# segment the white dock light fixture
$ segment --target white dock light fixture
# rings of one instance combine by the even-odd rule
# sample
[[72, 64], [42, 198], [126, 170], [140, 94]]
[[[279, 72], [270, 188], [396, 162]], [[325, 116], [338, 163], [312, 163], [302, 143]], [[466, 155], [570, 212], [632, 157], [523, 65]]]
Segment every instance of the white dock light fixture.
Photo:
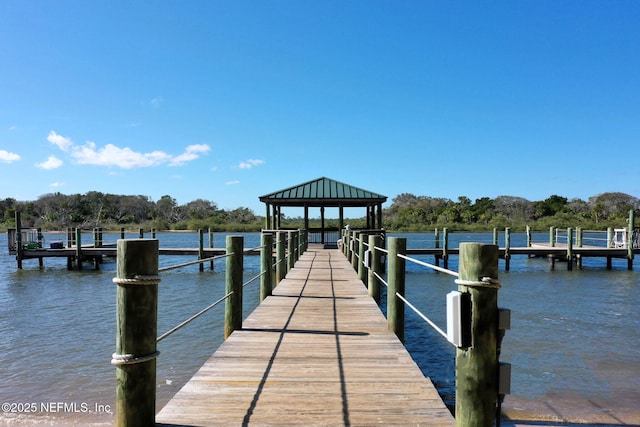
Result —
[[470, 294], [457, 291], [453, 291], [447, 294], [447, 340], [459, 348], [465, 348], [470, 347], [471, 343], [470, 329], [471, 305]]

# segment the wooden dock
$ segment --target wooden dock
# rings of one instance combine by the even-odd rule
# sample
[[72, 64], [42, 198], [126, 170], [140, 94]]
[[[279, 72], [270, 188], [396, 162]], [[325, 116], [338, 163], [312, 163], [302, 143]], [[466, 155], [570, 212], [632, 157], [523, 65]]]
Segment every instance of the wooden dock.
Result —
[[286, 277], [243, 323], [242, 330], [235, 330], [194, 376], [156, 416], [156, 422], [161, 426], [306, 425], [351, 425], [452, 426], [456, 423], [429, 379], [425, 377], [395, 334], [388, 330], [387, 321], [348, 261], [339, 250], [310, 245]]

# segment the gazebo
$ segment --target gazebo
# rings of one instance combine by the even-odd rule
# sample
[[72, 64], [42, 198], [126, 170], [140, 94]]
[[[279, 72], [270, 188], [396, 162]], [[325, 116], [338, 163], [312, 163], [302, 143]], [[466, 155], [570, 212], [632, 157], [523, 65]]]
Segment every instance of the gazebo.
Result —
[[344, 228], [344, 207], [366, 207], [366, 219], [367, 229], [382, 229], [382, 205], [388, 197], [325, 177], [321, 177], [314, 180], [258, 197], [260, 201], [266, 203], [266, 229], [281, 229], [281, 216], [283, 207], [304, 207], [304, 213], [305, 229], [310, 232], [310, 240], [314, 239], [309, 228], [309, 207], [319, 207], [321, 215], [320, 243], [325, 243], [325, 232], [338, 230], [326, 230], [325, 225], [325, 207], [339, 208], [339, 229]]

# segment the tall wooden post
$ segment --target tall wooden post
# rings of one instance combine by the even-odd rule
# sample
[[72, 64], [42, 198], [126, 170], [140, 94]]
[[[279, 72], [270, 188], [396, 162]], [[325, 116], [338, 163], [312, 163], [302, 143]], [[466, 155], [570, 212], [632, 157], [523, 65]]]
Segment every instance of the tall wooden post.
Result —
[[573, 268], [573, 231], [571, 227], [567, 227], [567, 255], [566, 253], [567, 260], [567, 270], [571, 271]]
[[117, 277], [113, 280], [117, 285], [116, 351], [113, 355], [111, 363], [116, 366], [116, 425], [120, 427], [129, 426], [147, 426], [155, 424], [156, 381], [156, 359], [159, 354], [156, 348], [157, 326], [157, 303], [159, 278], [158, 273], [158, 262], [159, 244], [157, 240], [146, 239], [134, 240], [121, 240], [117, 240]]
[[448, 263], [449, 255], [448, 251], [449, 247], [449, 237], [448, 228], [445, 227], [443, 230], [443, 247], [442, 254], [443, 262], [443, 266], [446, 270], [448, 267]]
[[367, 286], [368, 273], [367, 272], [367, 266], [365, 263], [365, 254], [367, 251], [366, 247], [368, 244], [368, 234], [362, 233], [360, 236], [359, 257], [359, 261], [357, 267], [358, 276], [361, 281]]
[[635, 227], [635, 212], [632, 208], [629, 211], [628, 223], [627, 242], [627, 252], [628, 270], [633, 270], [633, 263], [634, 255], [633, 246], [634, 242], [633, 239], [633, 235]]
[[361, 232], [357, 231], [358, 232], [354, 232], [353, 246], [351, 262], [353, 268], [357, 271], [358, 261], [358, 259], [360, 251], [361, 240], [360, 238]]
[[293, 235], [295, 234], [291, 231], [287, 231], [287, 272], [294, 268], [295, 262], [295, 243]]
[[397, 255], [406, 255], [406, 238], [389, 237], [388, 250], [388, 281], [387, 304], [387, 317], [389, 330], [393, 331], [403, 344], [404, 342], [404, 303], [398, 298], [396, 294], [404, 296], [405, 288], [405, 271], [406, 263], [405, 259]]
[[[511, 236], [510, 229], [511, 228], [507, 227], [505, 229], [505, 246], [504, 250], [505, 266], [505, 270], [508, 271], [510, 270], [510, 260], [511, 256], [510, 251]], [[498, 246], [497, 241], [493, 244]]]
[[16, 232], [15, 238], [16, 242], [16, 256], [18, 270], [23, 268], [23, 244], [22, 240], [21, 217], [21, 213], [17, 211], [15, 212]]
[[[198, 260], [201, 260], [205, 258], [204, 253], [204, 230], [199, 228], [198, 233], [199, 237], [198, 256]], [[199, 271], [202, 272], [204, 271], [204, 265], [201, 261], [201, 263], [199, 263]]]
[[276, 253], [276, 278], [278, 284], [286, 276], [287, 270], [285, 250], [286, 250], [286, 232], [279, 231], [277, 232]]
[[272, 294], [273, 282], [272, 267], [273, 261], [272, 257], [273, 245], [273, 238], [271, 234], [267, 233], [261, 233], [261, 270], [260, 301], [261, 302], [266, 298]]
[[76, 239], [75, 237], [76, 243], [76, 261], [78, 269], [78, 270], [82, 270], [83, 269], [82, 262], [82, 229], [80, 228], [76, 228]]
[[497, 348], [498, 313], [497, 301], [498, 281], [498, 247], [494, 245], [485, 245], [477, 243], [461, 243], [459, 258], [459, 279], [455, 281], [459, 286], [459, 292], [470, 293], [471, 303], [471, 346], [467, 348], [457, 348], [456, 353], [456, 406], [455, 416], [457, 426], [494, 426], [496, 412], [498, 367]]
[[[440, 233], [438, 229], [436, 228], [434, 232], [434, 248], [436, 249], [440, 248]], [[440, 258], [437, 252], [434, 256], [436, 266], [439, 266], [439, 262]]]
[[242, 282], [243, 280], [243, 236], [226, 236], [226, 294], [231, 294], [225, 301], [225, 316], [224, 339], [227, 339], [233, 331], [242, 328], [242, 312], [243, 290]]
[[[208, 234], [209, 248], [212, 249], [214, 248], [214, 233], [212, 229], [210, 227], [208, 230]], [[210, 270], [213, 271], [214, 271], [215, 267], [214, 264], [214, 260], [211, 260], [210, 263]]]
[[369, 236], [369, 247], [371, 263], [371, 267], [368, 273], [368, 288], [369, 296], [375, 300], [378, 305], [380, 305], [381, 299], [380, 293], [381, 289], [381, 284], [378, 276], [382, 277], [384, 273], [384, 267], [381, 261], [381, 252], [376, 249], [382, 246], [382, 239], [380, 235], [374, 234]]

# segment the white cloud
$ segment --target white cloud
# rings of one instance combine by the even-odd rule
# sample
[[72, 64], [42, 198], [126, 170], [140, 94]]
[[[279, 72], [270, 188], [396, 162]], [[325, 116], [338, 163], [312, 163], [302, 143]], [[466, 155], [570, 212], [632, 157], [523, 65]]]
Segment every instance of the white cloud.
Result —
[[240, 169], [250, 169], [254, 167], [265, 163], [265, 161], [264, 160], [254, 159], [250, 159], [245, 162], [241, 162], [238, 166]]
[[73, 141], [69, 138], [58, 135], [55, 131], [51, 130], [47, 138], [48, 141], [54, 144], [63, 151], [68, 151], [73, 145]]
[[42, 169], [49, 170], [56, 169], [62, 166], [63, 162], [59, 159], [54, 156], [49, 156], [47, 160], [43, 162], [39, 163], [36, 163], [35, 166]]
[[108, 143], [104, 148], [97, 149], [94, 142], [88, 141], [84, 146], [80, 147], [74, 148], [72, 155], [77, 161], [80, 164], [103, 166], [114, 166], [127, 169], [156, 166], [171, 160], [171, 155], [158, 150], [147, 153], [136, 152], [127, 147], [120, 148]]
[[240, 184], [240, 181], [239, 180], [235, 180], [233, 181], [229, 181], [224, 184], [228, 185], [235, 185]]
[[55, 188], [64, 186], [66, 184], [59, 182], [53, 182], [55, 183], [52, 183], [48, 186]]
[[17, 154], [3, 150], [0, 150], [0, 162], [7, 163], [12, 163], [12, 162], [20, 160], [21, 157]]
[[[103, 147], [98, 147], [94, 141], [88, 141], [82, 146], [73, 143], [70, 138], [61, 136], [52, 130], [46, 139], [57, 146], [63, 151], [68, 151], [77, 164], [98, 166], [117, 167], [124, 169], [151, 167], [167, 163], [171, 166], [179, 166], [196, 159], [210, 151], [210, 146], [206, 144], [196, 144], [187, 146], [182, 154], [175, 156], [160, 150], [156, 150], [148, 152], [141, 152], [135, 151], [128, 147], [121, 148], [112, 144], [108, 144]], [[51, 155], [48, 160], [35, 165], [43, 169], [54, 169], [62, 166], [62, 161]], [[0, 161], [18, 160], [20, 156], [10, 157], [11, 153], [7, 153], [0, 150]]]
[[155, 108], [160, 108], [163, 103], [164, 103], [164, 99], [161, 97], [154, 97], [150, 102], [151, 106]]
[[194, 160], [198, 158], [202, 154], [206, 153], [211, 150], [208, 145], [204, 144], [195, 144], [187, 147], [184, 153], [173, 158], [170, 163], [171, 166], [177, 166], [182, 165], [186, 162]]

